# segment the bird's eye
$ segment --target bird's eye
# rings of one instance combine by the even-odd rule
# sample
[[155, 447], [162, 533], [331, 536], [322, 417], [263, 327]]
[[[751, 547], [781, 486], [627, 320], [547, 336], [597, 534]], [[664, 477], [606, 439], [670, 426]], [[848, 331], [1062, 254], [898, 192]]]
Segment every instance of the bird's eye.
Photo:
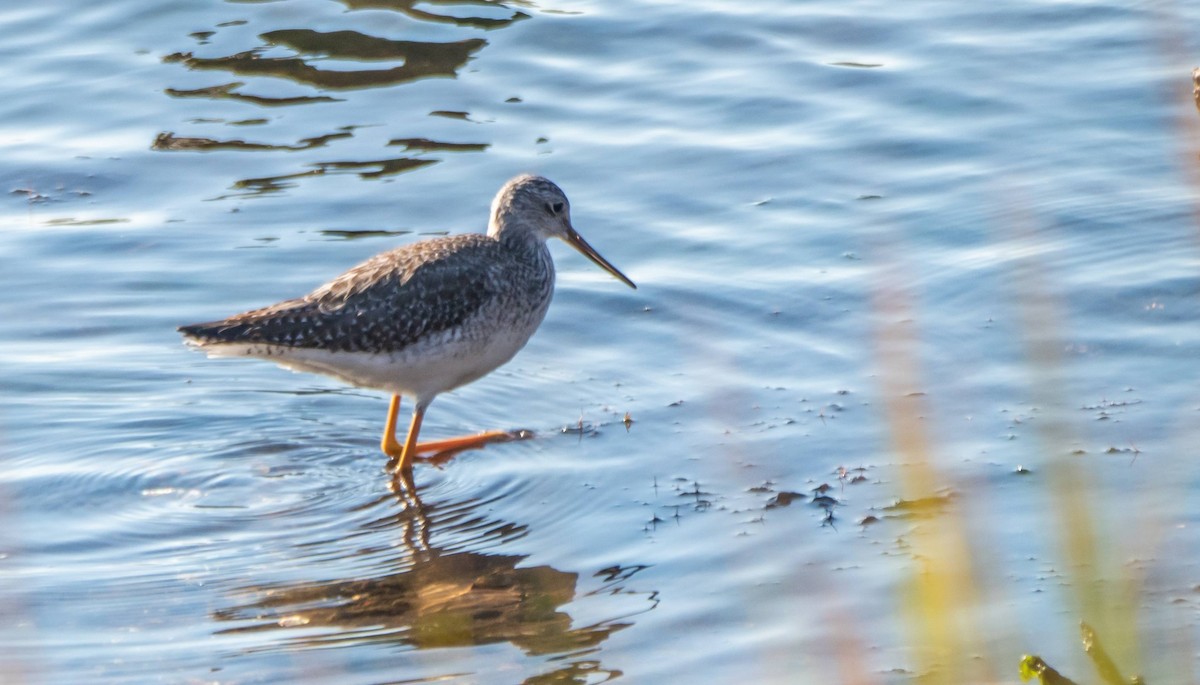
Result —
[[556, 202], [552, 204], [548, 203], [545, 205], [548, 212], [552, 215], [557, 215], [561, 213], [564, 208], [564, 204], [561, 202]]

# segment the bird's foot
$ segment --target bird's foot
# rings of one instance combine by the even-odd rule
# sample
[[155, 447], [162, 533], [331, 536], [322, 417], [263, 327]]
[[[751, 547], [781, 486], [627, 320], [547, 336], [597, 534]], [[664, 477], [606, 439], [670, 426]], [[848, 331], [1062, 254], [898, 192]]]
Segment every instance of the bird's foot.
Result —
[[421, 443], [417, 445], [417, 454], [435, 454], [450, 451], [459, 451], [483, 447], [489, 444], [507, 442], [532, 438], [534, 435], [532, 431], [524, 430], [505, 431], [495, 430], [477, 434]]
[[[439, 466], [449, 461], [459, 453], [468, 450], [479, 449], [491, 444], [531, 439], [536, 436], [532, 430], [519, 429], [508, 431], [488, 431], [474, 435], [451, 438], [420, 443], [416, 444], [414, 458], [424, 462]], [[403, 445], [393, 440], [383, 446], [383, 451], [389, 456], [388, 469], [393, 471], [400, 461], [403, 450]]]
[[487, 445], [535, 438], [534, 432], [527, 430], [504, 431], [496, 430], [469, 436], [464, 436], [422, 443], [418, 445], [416, 458], [426, 463], [441, 465], [447, 462], [459, 453], [464, 451], [486, 447]]

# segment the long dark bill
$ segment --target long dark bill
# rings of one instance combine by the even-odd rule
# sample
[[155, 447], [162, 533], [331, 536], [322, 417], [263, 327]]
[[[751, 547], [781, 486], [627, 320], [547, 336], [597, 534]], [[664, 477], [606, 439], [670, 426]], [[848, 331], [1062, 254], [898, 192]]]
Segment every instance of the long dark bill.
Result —
[[580, 234], [572, 228], [568, 228], [567, 237], [566, 242], [599, 266], [630, 287], [636, 290], [637, 286], [633, 282], [614, 266], [610, 263], [588, 244]]

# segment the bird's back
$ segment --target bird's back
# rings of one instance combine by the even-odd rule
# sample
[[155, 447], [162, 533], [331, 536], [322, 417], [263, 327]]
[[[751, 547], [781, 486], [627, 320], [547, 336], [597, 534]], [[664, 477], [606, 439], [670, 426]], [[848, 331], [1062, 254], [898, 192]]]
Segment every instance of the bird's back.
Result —
[[463, 234], [427, 240], [378, 254], [303, 297], [285, 301], [218, 321], [179, 327], [190, 342], [215, 352], [228, 345], [254, 356], [277, 356], [288, 349], [359, 353], [395, 353], [435, 337], [488, 336], [490, 327], [526, 326], [530, 335], [544, 316], [553, 289], [554, 271], [544, 244], [520, 250], [483, 234]]

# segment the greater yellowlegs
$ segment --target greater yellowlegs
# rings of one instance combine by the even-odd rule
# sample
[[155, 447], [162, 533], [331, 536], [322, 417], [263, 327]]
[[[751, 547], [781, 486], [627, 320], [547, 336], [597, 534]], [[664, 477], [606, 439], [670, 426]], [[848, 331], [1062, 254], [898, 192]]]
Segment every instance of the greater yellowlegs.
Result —
[[[560, 238], [633, 289], [635, 284], [600, 255], [572, 228], [568, 198], [556, 184], [540, 176], [522, 175], [505, 183], [493, 200], [487, 234], [461, 234], [425, 240], [376, 255], [305, 296], [211, 322], [179, 327], [187, 342], [215, 356], [248, 356], [267, 359], [290, 369], [325, 374], [354, 385], [393, 393], [381, 446], [395, 468], [408, 473], [416, 453], [466, 448], [489, 442], [507, 434], [500, 431], [418, 445], [417, 440], [426, 409], [437, 395], [478, 379], [510, 360], [526, 343], [545, 317], [553, 292], [555, 271], [546, 240]], [[401, 395], [408, 395], [415, 401], [410, 428], [403, 446], [394, 438]]]

